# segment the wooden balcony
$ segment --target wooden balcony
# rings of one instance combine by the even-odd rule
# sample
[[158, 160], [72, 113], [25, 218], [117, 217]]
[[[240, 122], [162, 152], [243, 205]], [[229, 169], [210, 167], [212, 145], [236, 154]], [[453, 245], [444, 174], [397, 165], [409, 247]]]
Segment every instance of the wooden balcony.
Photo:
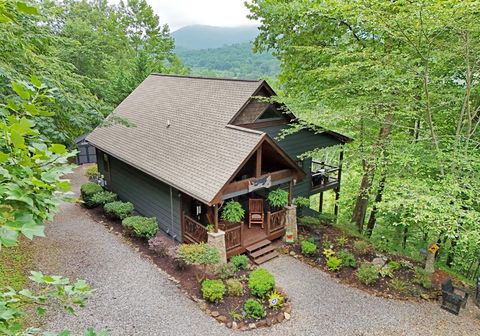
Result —
[[332, 189], [337, 189], [340, 184], [341, 171], [340, 167], [327, 164], [323, 162], [313, 160], [312, 163], [312, 177], [311, 181], [312, 185], [312, 192], [314, 193], [326, 191]]

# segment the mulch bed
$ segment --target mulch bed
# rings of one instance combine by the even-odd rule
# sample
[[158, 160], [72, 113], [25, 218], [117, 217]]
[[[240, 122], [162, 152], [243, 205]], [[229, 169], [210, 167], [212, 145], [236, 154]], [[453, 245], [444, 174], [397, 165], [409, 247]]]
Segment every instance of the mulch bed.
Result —
[[[287, 253], [296, 258], [302, 260], [313, 267], [317, 267], [336, 279], [340, 282], [365, 291], [377, 296], [402, 300], [412, 300], [417, 301], [421, 299], [428, 300], [436, 300], [441, 293], [439, 290], [441, 282], [446, 278], [451, 278], [451, 276], [441, 270], [436, 270], [432, 277], [432, 289], [427, 289], [414, 282], [415, 273], [413, 269], [403, 267], [393, 272], [394, 278], [403, 281], [408, 285], [405, 291], [398, 291], [391, 286], [392, 278], [387, 276], [381, 277], [372, 285], [365, 285], [358, 279], [356, 274], [359, 265], [365, 262], [372, 262], [373, 259], [381, 256], [385, 257], [388, 261], [407, 261], [416, 267], [423, 267], [423, 264], [410, 258], [382, 253], [377, 253], [372, 249], [364, 253], [358, 253], [353, 247], [355, 241], [360, 239], [359, 238], [348, 236], [341, 230], [333, 226], [323, 224], [317, 227], [307, 226], [299, 226], [299, 241], [303, 239], [308, 239], [314, 237], [317, 242], [317, 252], [312, 256], [303, 256], [301, 253], [301, 248], [299, 244], [291, 245], [281, 252]], [[334, 272], [329, 270], [326, 265], [326, 259], [322, 254], [324, 247], [321, 245], [326, 241], [330, 242], [334, 251], [346, 250], [354, 255], [357, 263], [357, 268], [347, 267], [343, 267], [338, 271]], [[341, 237], [347, 239], [344, 245], [340, 246], [336, 240]]]
[[[202, 299], [200, 279], [204, 273], [199, 267], [188, 265], [185, 269], [181, 270], [176, 267], [173, 256], [178, 243], [174, 241], [159, 231], [158, 236], [162, 237], [162, 241], [170, 252], [169, 255], [161, 256], [149, 249], [147, 238], [141, 238], [130, 235], [121, 225], [121, 221], [107, 217], [100, 206], [93, 209], [88, 209], [90, 216], [97, 222], [102, 224], [110, 230], [121, 237], [138, 252], [143, 256], [148, 258], [159, 268], [168, 274], [170, 280], [174, 282], [186, 295], [199, 305], [199, 307], [218, 321], [233, 329], [244, 330], [265, 327], [290, 319], [291, 309], [291, 303], [281, 289], [277, 288], [277, 292], [283, 295], [285, 300], [282, 308], [277, 310], [270, 308], [267, 303], [263, 303], [267, 316], [259, 320], [252, 319], [245, 316], [235, 319], [232, 316], [234, 312], [241, 314], [243, 309], [243, 305], [247, 299], [252, 298], [250, 291], [246, 285], [246, 280], [250, 271], [256, 267], [249, 265], [249, 269], [237, 272], [234, 277], [241, 280], [244, 288], [244, 295], [240, 297], [236, 297], [225, 295], [224, 300], [216, 304], [208, 302]], [[207, 274], [207, 278], [214, 278], [214, 274]]]

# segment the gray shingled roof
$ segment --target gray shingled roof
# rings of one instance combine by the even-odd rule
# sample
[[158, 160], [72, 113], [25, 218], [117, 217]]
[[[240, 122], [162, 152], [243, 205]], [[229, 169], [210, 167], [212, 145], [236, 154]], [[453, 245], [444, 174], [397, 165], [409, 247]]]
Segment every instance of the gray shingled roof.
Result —
[[128, 127], [118, 124], [106, 127], [98, 127], [86, 138], [97, 148], [178, 189], [209, 204], [227, 181], [265, 135], [261, 132], [251, 131], [227, 126], [230, 119], [235, 115], [262, 84], [262, 81], [213, 79], [160, 75], [152, 74], [133, 91], [113, 112], [117, 116], [127, 119], [136, 126]]

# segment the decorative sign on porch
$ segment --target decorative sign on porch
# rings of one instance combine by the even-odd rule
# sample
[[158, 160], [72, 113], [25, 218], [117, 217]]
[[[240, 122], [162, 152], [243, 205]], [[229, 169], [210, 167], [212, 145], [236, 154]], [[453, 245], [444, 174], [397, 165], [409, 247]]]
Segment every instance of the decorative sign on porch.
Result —
[[250, 181], [249, 182], [248, 188], [249, 192], [259, 189], [264, 188], [270, 188], [272, 184], [271, 183], [271, 176], [269, 175], [261, 178], [254, 179]]
[[292, 231], [286, 231], [286, 236], [285, 241], [288, 243], [294, 243], [294, 235]]

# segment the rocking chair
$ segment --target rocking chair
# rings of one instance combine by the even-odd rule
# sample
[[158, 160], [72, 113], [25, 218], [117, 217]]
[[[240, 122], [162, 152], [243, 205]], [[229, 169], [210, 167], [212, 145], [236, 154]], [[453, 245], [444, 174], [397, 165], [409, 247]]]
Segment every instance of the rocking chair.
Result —
[[249, 227], [250, 229], [252, 224], [260, 224], [263, 230], [264, 226], [264, 210], [263, 199], [249, 199], [249, 206], [248, 219]]
[[[441, 308], [442, 308], [456, 315], [458, 315], [461, 308], [465, 308], [469, 295], [469, 293], [462, 289], [458, 288], [454, 288], [451, 279], [446, 279], [448, 280], [443, 281], [441, 285], [442, 289], [442, 301]], [[455, 290], [462, 291], [463, 297], [455, 293]]]

